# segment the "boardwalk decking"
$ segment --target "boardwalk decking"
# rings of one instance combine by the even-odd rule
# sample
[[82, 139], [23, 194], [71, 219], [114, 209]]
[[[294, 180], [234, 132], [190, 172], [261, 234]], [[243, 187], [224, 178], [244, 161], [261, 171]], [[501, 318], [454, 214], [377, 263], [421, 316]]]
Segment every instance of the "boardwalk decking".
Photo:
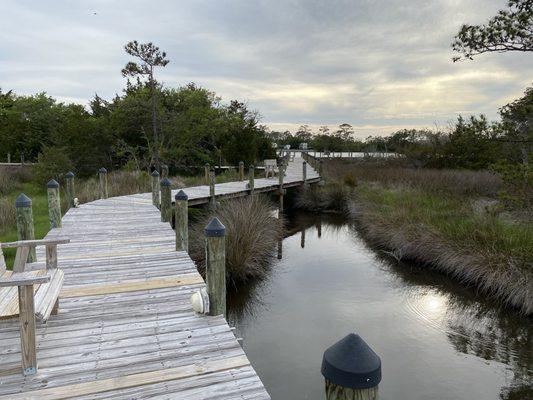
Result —
[[[151, 203], [150, 193], [94, 201], [71, 210], [64, 216], [62, 228], [51, 231], [46, 237], [70, 237], [71, 243], [59, 246], [59, 266], [65, 273], [65, 283], [60, 296], [60, 313], [37, 328], [39, 373], [25, 378], [22, 374], [18, 320], [0, 321], [0, 399], [51, 399], [66, 398], [89, 399], [266, 399], [270, 398], [224, 318], [200, 315], [193, 312], [189, 300], [192, 293], [205, 284], [187, 253], [175, 251], [175, 235], [169, 224], [160, 222], [160, 213]], [[226, 196], [245, 195], [245, 181], [217, 185], [217, 195]], [[301, 158], [296, 158], [289, 166], [286, 179], [288, 185], [301, 184]], [[193, 205], [207, 201], [208, 186], [185, 189]], [[257, 191], [272, 190], [277, 186], [277, 179], [256, 179], [255, 186]], [[319, 176], [309, 167], [308, 178], [315, 182]], [[38, 253], [38, 259], [43, 261], [44, 255]]]

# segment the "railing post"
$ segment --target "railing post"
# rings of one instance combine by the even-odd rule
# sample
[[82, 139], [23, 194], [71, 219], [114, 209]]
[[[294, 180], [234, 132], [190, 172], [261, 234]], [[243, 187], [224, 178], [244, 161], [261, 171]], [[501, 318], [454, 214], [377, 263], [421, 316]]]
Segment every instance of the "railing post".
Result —
[[378, 386], [381, 380], [381, 360], [377, 355], [364, 341], [359, 335], [351, 333], [330, 347], [324, 352], [321, 371], [325, 379], [326, 400], [333, 400], [356, 399], [363, 400], [378, 400]]
[[278, 168], [279, 175], [278, 173], [279, 183], [279, 187], [278, 191], [279, 197], [279, 212], [282, 213], [284, 209], [284, 198], [285, 190], [283, 186], [284, 184], [284, 180], [285, 168], [282, 161]]
[[34, 285], [18, 286], [19, 315], [21, 338], [22, 370], [24, 376], [33, 375], [37, 373], [36, 336], [35, 312], [34, 299]]
[[106, 199], [108, 198], [107, 177], [107, 170], [103, 167], [101, 168], [100, 168], [98, 172], [99, 174], [99, 185], [100, 199]]
[[304, 161], [302, 163], [302, 179], [304, 187], [306, 185], [307, 175], [307, 163], [308, 162]]
[[184, 191], [180, 190], [175, 196], [175, 223], [176, 245], [176, 251], [188, 251], [188, 197]]
[[160, 183], [161, 191], [161, 209], [160, 207], [161, 215], [161, 222], [169, 222], [171, 219], [171, 212], [172, 214], [171, 206], [172, 208], [171, 201], [172, 203], [171, 194], [171, 183], [167, 178], [163, 178]]
[[209, 184], [210, 165], [209, 163], [208, 163], [207, 162], [204, 166], [204, 180], [206, 184]]
[[65, 175], [66, 181], [66, 188], [67, 202], [68, 206], [67, 210], [74, 206], [75, 191], [74, 188], [74, 179], [75, 175], [73, 172], [69, 172]]
[[214, 217], [205, 228], [206, 242], [206, 280], [210, 306], [209, 311], [209, 315], [226, 315], [226, 282], [225, 259], [225, 241], [226, 229], [219, 219]]
[[214, 169], [211, 169], [209, 173], [209, 194], [210, 198], [209, 202], [209, 206], [212, 211], [216, 210], [216, 206], [215, 183], [216, 179], [215, 178], [215, 173]]
[[167, 178], [169, 175], [169, 169], [168, 165], [164, 164], [162, 164], [161, 167], [161, 178]]
[[248, 184], [250, 192], [250, 196], [254, 194], [255, 174], [255, 169], [254, 165], [250, 165], [249, 170], [249, 184]]
[[244, 181], [244, 163], [245, 162], [241, 161], [239, 163], [239, 179], [240, 181]]
[[10, 163], [11, 163], [11, 155], [8, 151], [7, 156], [7, 162]]
[[160, 208], [160, 176], [159, 171], [155, 170], [151, 173], [151, 177], [152, 181], [151, 183], [152, 191], [152, 203], [156, 208]]
[[53, 179], [47, 183], [47, 195], [49, 216], [49, 220], [51, 229], [61, 227], [61, 210], [60, 195], [59, 186], [58, 182]]
[[[23, 193], [21, 193], [15, 201], [16, 213], [17, 226], [18, 240], [35, 240], [33, 215], [32, 210], [32, 200]], [[34, 245], [30, 249], [27, 260], [28, 263], [37, 261], [35, 247]]]

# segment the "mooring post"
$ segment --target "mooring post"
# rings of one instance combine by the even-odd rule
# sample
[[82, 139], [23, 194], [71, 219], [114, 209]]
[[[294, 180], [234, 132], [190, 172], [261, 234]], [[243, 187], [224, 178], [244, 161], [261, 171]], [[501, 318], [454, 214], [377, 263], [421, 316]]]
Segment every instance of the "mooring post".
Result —
[[[32, 210], [32, 200], [22, 193], [15, 200], [17, 227], [18, 240], [35, 240], [33, 215]], [[37, 261], [35, 247], [33, 245], [30, 249], [27, 260], [28, 263]]]
[[160, 183], [161, 193], [161, 208], [160, 206], [161, 220], [163, 222], [170, 222], [171, 220], [172, 207], [171, 188], [171, 183], [168, 178], [163, 178]]
[[322, 176], [323, 168], [323, 160], [321, 159], [319, 160], [318, 171], [320, 176]]
[[254, 194], [255, 174], [255, 169], [254, 165], [250, 165], [249, 168], [249, 184], [248, 184], [250, 192], [250, 196]]
[[98, 172], [99, 176], [99, 185], [100, 199], [106, 199], [108, 198], [107, 177], [107, 170], [103, 167], [101, 168], [100, 168]]
[[188, 251], [188, 197], [186, 193], [181, 189], [175, 196], [175, 223], [176, 245], [176, 251]]
[[306, 186], [307, 184], [306, 179], [307, 181], [307, 163], [308, 162], [304, 161], [302, 163], [302, 177], [303, 185]]
[[49, 217], [50, 225], [51, 229], [61, 227], [61, 209], [60, 196], [59, 183], [53, 179], [47, 183], [47, 194]]
[[169, 169], [168, 165], [164, 164], [162, 164], [161, 167], [161, 178], [167, 178], [169, 175]]
[[305, 228], [301, 230], [301, 248], [305, 248], [305, 240], [306, 232]]
[[284, 209], [284, 196], [286, 191], [285, 190], [283, 186], [284, 186], [284, 180], [285, 168], [283, 164], [283, 162], [281, 162], [278, 168], [279, 173], [278, 178], [279, 176], [279, 187], [278, 191], [279, 197], [279, 212], [282, 213]]
[[244, 163], [245, 162], [241, 161], [239, 163], [239, 179], [240, 181], [244, 181]]
[[209, 184], [210, 165], [209, 163], [208, 163], [207, 162], [204, 166], [204, 180], [206, 184]]
[[216, 202], [215, 187], [215, 180], [216, 182], [215, 174], [215, 170], [211, 169], [209, 173], [209, 194], [210, 198], [209, 202], [209, 206], [212, 211], [216, 210], [216, 206], [217, 206]]
[[7, 156], [7, 162], [10, 163], [11, 163], [11, 155], [8, 151]]
[[151, 178], [152, 198], [152, 203], [155, 207], [159, 209], [160, 207], [160, 175], [158, 171], [154, 170], [151, 174]]
[[66, 184], [67, 206], [67, 210], [74, 206], [75, 191], [74, 190], [74, 180], [75, 174], [72, 172], [68, 172], [65, 176]]
[[378, 400], [378, 386], [381, 380], [381, 361], [379, 357], [366, 343], [358, 334], [351, 333], [330, 347], [324, 352], [321, 370], [322, 374], [325, 378], [326, 400], [344, 400], [348, 399], [369, 400]]
[[225, 241], [226, 229], [219, 219], [214, 216], [205, 228], [206, 242], [206, 276], [207, 290], [209, 297], [209, 315], [226, 315], [226, 282], [225, 259]]

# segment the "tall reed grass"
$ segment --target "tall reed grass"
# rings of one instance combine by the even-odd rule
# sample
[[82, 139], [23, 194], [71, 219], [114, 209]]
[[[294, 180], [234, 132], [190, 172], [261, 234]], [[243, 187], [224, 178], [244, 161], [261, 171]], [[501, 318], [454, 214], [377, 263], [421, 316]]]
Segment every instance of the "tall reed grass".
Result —
[[193, 224], [190, 230], [190, 249], [189, 253], [198, 266], [201, 272], [205, 272], [205, 240], [204, 229], [208, 222], [213, 216], [217, 216], [226, 227], [226, 259], [227, 277], [229, 281], [235, 283], [263, 277], [268, 270], [270, 264], [276, 255], [277, 244], [283, 237], [283, 221], [274, 216], [275, 207], [265, 196], [254, 196], [245, 198], [234, 199], [223, 201], [218, 209], [205, 215]]

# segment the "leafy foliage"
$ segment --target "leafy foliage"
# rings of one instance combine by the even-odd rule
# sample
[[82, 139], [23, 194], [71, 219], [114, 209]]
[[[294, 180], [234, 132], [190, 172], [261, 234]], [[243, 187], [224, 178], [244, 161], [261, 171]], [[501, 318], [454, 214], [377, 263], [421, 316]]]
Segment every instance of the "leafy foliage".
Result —
[[484, 25], [463, 25], [452, 44], [452, 49], [460, 55], [455, 57], [454, 56], [453, 61], [457, 61], [463, 59], [471, 59], [475, 56], [483, 53], [490, 52], [523, 51], [533, 51], [533, 2], [530, 0], [508, 0], [508, 10], [501, 10], [491, 19]]

